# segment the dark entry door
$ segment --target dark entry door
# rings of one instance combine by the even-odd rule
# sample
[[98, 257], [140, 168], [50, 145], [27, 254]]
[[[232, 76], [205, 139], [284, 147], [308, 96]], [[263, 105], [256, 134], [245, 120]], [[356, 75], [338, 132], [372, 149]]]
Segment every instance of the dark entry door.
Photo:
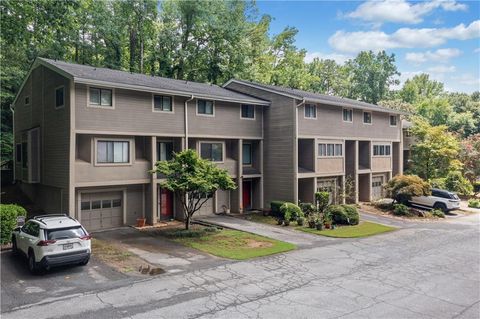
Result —
[[160, 188], [159, 191], [159, 197], [160, 201], [159, 205], [160, 211], [160, 220], [168, 220], [173, 218], [173, 193], [170, 191], [166, 189]]
[[243, 196], [242, 201], [242, 206], [244, 210], [251, 209], [252, 207], [251, 194], [252, 188], [251, 181], [244, 181], [242, 187]]

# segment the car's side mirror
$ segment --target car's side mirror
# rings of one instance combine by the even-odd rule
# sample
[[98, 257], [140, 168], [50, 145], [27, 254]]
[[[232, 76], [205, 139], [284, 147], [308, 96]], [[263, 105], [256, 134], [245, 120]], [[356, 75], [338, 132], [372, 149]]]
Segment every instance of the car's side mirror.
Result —
[[19, 226], [15, 228], [14, 231], [21, 231], [21, 227]]

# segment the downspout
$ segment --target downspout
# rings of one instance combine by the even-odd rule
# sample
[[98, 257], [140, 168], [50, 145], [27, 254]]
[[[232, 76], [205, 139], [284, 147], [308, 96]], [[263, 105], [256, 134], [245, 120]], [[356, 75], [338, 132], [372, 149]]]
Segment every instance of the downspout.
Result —
[[298, 104], [296, 104], [294, 109], [295, 115], [295, 121], [294, 142], [295, 148], [294, 157], [294, 198], [295, 202], [298, 202], [298, 108], [303, 105], [305, 104], [306, 100], [304, 97], [301, 102]]
[[189, 146], [188, 139], [188, 102], [192, 101], [195, 98], [194, 95], [190, 95], [192, 96], [184, 102], [184, 114], [185, 118], [184, 121], [185, 129], [184, 133], [185, 137], [185, 149], [188, 149], [188, 144]]
[[16, 161], [17, 153], [16, 155], [17, 149], [16, 151], [15, 132], [15, 121], [14, 114], [15, 116], [14, 107], [13, 109], [11, 104], [9, 107], [12, 113], [12, 136], [13, 136], [12, 140], [13, 146], [12, 144], [13, 156], [12, 160], [13, 172], [13, 179], [12, 184], [16, 183]]

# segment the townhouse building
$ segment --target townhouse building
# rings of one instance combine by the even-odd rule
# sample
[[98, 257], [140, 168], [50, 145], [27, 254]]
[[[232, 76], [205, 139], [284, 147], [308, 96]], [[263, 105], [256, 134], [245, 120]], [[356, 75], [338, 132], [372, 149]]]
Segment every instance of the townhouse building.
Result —
[[158, 186], [163, 177], [150, 173], [157, 160], [169, 160], [173, 154], [188, 147], [228, 171], [239, 187], [232, 191], [219, 191], [211, 196], [199, 214], [209, 214], [226, 210], [237, 212], [243, 209], [263, 208], [262, 150], [263, 146], [263, 109], [269, 102], [213, 85], [155, 77], [38, 58], [34, 63], [14, 103], [15, 179], [26, 194], [45, 211], [51, 213], [67, 213], [77, 218], [90, 230], [104, 229], [135, 223], [137, 218], [146, 218], [149, 224], [182, 216], [179, 203], [172, 193]]
[[[316, 191], [323, 190], [329, 191], [333, 202], [348, 202], [369, 201], [381, 198], [383, 194], [382, 185], [393, 176], [402, 172], [402, 132], [399, 112], [363, 102], [299, 90], [232, 79], [223, 86], [228, 89], [260, 98], [272, 102], [264, 113], [264, 177], [265, 181], [264, 204], [277, 199], [293, 201], [312, 202]], [[342, 193], [346, 188], [346, 180], [351, 180], [353, 184], [351, 198], [345, 198]]]
[[163, 177], [150, 173], [157, 161], [170, 159], [173, 153], [189, 148], [227, 170], [237, 184], [237, 189], [213, 193], [198, 215], [222, 212], [241, 212], [246, 210], [268, 208], [271, 200], [312, 201], [317, 189], [329, 189], [333, 201], [342, 200], [339, 191], [347, 178], [352, 177], [357, 193], [350, 201], [368, 201], [381, 196], [381, 184], [402, 170], [401, 125], [398, 112], [356, 101], [232, 79], [222, 87], [208, 84], [164, 78], [37, 58], [14, 101], [15, 180], [26, 195], [47, 213], [66, 213], [78, 219], [91, 231], [135, 224], [138, 218], [146, 218], [148, 224], [183, 216], [178, 198], [159, 186]]

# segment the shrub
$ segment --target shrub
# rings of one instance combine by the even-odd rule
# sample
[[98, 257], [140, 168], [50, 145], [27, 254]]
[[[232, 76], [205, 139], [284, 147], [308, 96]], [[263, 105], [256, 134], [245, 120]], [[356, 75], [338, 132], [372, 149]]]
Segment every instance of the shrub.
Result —
[[393, 214], [397, 216], [405, 216], [409, 215], [409, 209], [406, 205], [402, 204], [395, 204], [394, 207]]
[[473, 189], [474, 193], [480, 193], [480, 182], [478, 181], [476, 182], [474, 182], [473, 185]]
[[432, 215], [433, 216], [441, 218], [445, 218], [445, 214], [442, 210], [436, 209], [434, 209], [430, 212]]
[[277, 218], [283, 218], [283, 215], [281, 214], [280, 207], [286, 202], [284, 201], [279, 201], [275, 200], [270, 203], [272, 217], [273, 216]]
[[472, 194], [473, 190], [473, 187], [471, 183], [464, 177], [460, 171], [452, 171], [447, 174], [447, 175], [445, 179], [445, 188], [450, 191], [455, 192], [462, 195], [468, 195]]
[[447, 178], [437, 178], [430, 180], [430, 183], [433, 188], [446, 189], [445, 183], [446, 179]]
[[17, 217], [22, 216], [26, 217], [26, 210], [22, 207], [18, 205], [12, 204], [0, 204], [0, 243], [3, 244], [9, 243], [11, 240], [11, 235], [12, 231], [16, 228], [17, 224]]
[[415, 196], [426, 196], [431, 194], [430, 184], [419, 177], [415, 175], [397, 175], [388, 182], [386, 188], [387, 193], [390, 198], [399, 203], [405, 204]]
[[285, 221], [292, 221], [296, 220], [300, 217], [304, 217], [303, 213], [299, 207], [293, 203], [285, 202], [285, 203], [281, 205], [280, 210], [282, 216]]
[[330, 205], [325, 211], [325, 217], [329, 217], [334, 223], [339, 224], [348, 224], [348, 219], [347, 215], [343, 206], [339, 205]]
[[377, 208], [386, 211], [388, 211], [392, 209], [392, 202], [384, 200], [379, 200], [374, 202], [373, 201], [372, 205]]
[[319, 212], [323, 213], [327, 207], [329, 203], [330, 194], [328, 192], [322, 191], [320, 192], [316, 192], [315, 195], [316, 204], [319, 211]]
[[298, 217], [296, 221], [298, 226], [302, 226], [304, 225], [304, 221], [305, 221], [304, 217]]
[[316, 208], [314, 204], [310, 203], [300, 203], [299, 206], [306, 217], [316, 212]]
[[469, 200], [468, 201], [468, 207], [475, 208], [480, 208], [480, 200], [476, 199], [471, 199]]
[[342, 205], [343, 208], [347, 217], [348, 224], [351, 225], [357, 225], [359, 222], [359, 215], [358, 211], [356, 207], [352, 205]]

